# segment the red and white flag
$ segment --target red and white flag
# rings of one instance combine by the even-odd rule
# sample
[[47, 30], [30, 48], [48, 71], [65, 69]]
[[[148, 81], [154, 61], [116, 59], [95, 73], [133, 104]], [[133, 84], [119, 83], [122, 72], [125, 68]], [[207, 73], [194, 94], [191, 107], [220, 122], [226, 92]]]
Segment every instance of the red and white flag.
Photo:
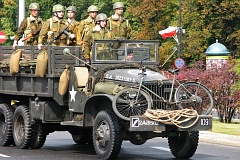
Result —
[[168, 28], [161, 31], [159, 31], [159, 33], [162, 37], [163, 38], [172, 37], [176, 35], [177, 33], [177, 27], [168, 27]]

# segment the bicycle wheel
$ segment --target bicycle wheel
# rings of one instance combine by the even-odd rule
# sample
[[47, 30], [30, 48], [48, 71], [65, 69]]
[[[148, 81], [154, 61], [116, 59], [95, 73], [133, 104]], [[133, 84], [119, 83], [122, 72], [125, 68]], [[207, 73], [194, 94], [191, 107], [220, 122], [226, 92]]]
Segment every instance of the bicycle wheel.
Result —
[[194, 82], [186, 82], [178, 87], [176, 90], [175, 95], [175, 101], [176, 101], [178, 106], [180, 109], [191, 108], [195, 110], [201, 115], [205, 115], [209, 114], [212, 110], [213, 106], [213, 101], [214, 101], [211, 93], [204, 85]]
[[128, 121], [130, 120], [130, 116], [134, 116], [143, 115], [148, 108], [151, 108], [152, 104], [152, 100], [149, 94], [141, 90], [137, 98], [138, 89], [132, 88], [128, 88], [122, 90], [116, 94], [113, 100], [112, 107], [113, 105], [113, 110], [117, 116], [123, 119]]

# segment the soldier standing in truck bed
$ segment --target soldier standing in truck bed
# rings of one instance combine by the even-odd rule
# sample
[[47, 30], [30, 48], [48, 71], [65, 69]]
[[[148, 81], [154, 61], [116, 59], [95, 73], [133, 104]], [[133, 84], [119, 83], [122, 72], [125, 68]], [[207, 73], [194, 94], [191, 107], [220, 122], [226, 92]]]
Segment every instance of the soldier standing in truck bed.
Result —
[[[91, 58], [90, 53], [92, 48], [93, 40], [109, 40], [114, 39], [114, 37], [113, 33], [106, 28], [106, 26], [108, 19], [106, 14], [102, 13], [101, 13], [97, 15], [95, 20], [96, 25], [88, 32], [84, 38], [84, 58], [87, 63], [89, 63], [91, 62], [90, 59]], [[105, 59], [111, 59], [111, 54], [110, 56], [108, 54], [108, 57], [103, 58]]]
[[66, 46], [67, 44], [67, 39], [68, 35], [64, 32], [63, 31], [68, 27], [65, 20], [63, 19], [64, 17], [64, 8], [62, 5], [58, 4], [54, 5], [53, 8], [52, 13], [53, 11], [54, 15], [53, 17], [49, 19], [44, 23], [39, 35], [38, 44], [38, 49], [41, 50], [44, 43], [44, 39], [47, 39], [47, 43], [52, 42], [52, 45], [59, 46]]
[[75, 20], [76, 11], [76, 7], [74, 6], [70, 6], [66, 9], [68, 18], [66, 22], [68, 26], [68, 29], [67, 30], [69, 34], [68, 36], [68, 40], [67, 44], [70, 46], [74, 46], [78, 43], [76, 43], [76, 39], [78, 31], [78, 28], [79, 22]]
[[110, 17], [109, 18], [107, 25], [107, 28], [114, 33], [115, 37], [115, 38], [126, 39], [130, 39], [131, 35], [131, 27], [128, 20], [127, 20], [122, 16], [123, 14], [124, 8], [124, 4], [121, 2], [117, 2], [113, 4], [113, 9], [115, 13], [115, 14]]
[[17, 45], [18, 47], [18, 42], [22, 37], [23, 35], [23, 33], [25, 38], [23, 40], [25, 43], [25, 45], [37, 45], [38, 43], [38, 39], [39, 33], [42, 27], [43, 22], [41, 18], [38, 17], [39, 11], [40, 11], [40, 7], [38, 3], [31, 3], [29, 6], [30, 16], [25, 19], [21, 22], [20, 26], [17, 31], [14, 37], [13, 49], [15, 49]]
[[94, 5], [90, 5], [92, 6], [89, 6], [87, 11], [89, 16], [87, 16], [89, 17], [85, 19], [81, 21], [80, 20], [79, 26], [77, 38], [77, 44], [79, 45], [83, 45], [85, 34], [86, 36], [87, 32], [91, 30], [95, 25], [95, 19], [98, 13], [98, 7]]

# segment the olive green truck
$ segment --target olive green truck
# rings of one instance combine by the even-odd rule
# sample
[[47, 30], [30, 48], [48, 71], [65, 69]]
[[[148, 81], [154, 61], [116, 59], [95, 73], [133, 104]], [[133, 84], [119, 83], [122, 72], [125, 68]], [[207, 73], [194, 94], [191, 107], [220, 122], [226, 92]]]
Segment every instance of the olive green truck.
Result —
[[[19, 46], [17, 51], [21, 52], [20, 57], [13, 58], [13, 54], [15, 50], [8, 46], [0, 46], [0, 145], [5, 146], [15, 145], [20, 149], [39, 149], [44, 145], [47, 135], [55, 131], [67, 131], [71, 134], [74, 141], [80, 145], [93, 144], [98, 157], [102, 159], [113, 159], [119, 154], [123, 140], [125, 140], [137, 145], [143, 144], [149, 139], [156, 137], [168, 138], [169, 147], [173, 155], [177, 158], [189, 158], [193, 156], [196, 151], [199, 141], [199, 131], [204, 130], [211, 130], [212, 126], [212, 117], [206, 114], [197, 114], [191, 110], [187, 110], [187, 117], [182, 111], [186, 110], [177, 108], [181, 102], [174, 103], [177, 99], [183, 99], [185, 95], [178, 93], [176, 97], [172, 96], [177, 91], [172, 84], [172, 80], [167, 78], [160, 71], [158, 61], [158, 41], [148, 40], [141, 41], [126, 40], [121, 42], [105, 40], [95, 40], [93, 44], [91, 64], [85, 64], [83, 60], [82, 47], [75, 47], [45, 46], [45, 60], [39, 61], [40, 52], [36, 46]], [[129, 61], [126, 57], [130, 48], [133, 55], [133, 59]], [[37, 74], [37, 67], [43, 68], [43, 75]], [[203, 103], [204, 97], [197, 96], [198, 103]], [[164, 117], [159, 116], [160, 112]]]

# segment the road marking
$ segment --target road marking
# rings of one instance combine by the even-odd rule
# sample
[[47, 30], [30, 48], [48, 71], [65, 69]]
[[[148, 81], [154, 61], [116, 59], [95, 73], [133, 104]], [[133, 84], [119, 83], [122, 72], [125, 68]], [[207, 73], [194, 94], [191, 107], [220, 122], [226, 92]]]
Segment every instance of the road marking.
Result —
[[6, 158], [10, 157], [10, 156], [2, 154], [0, 154], [0, 157], [5, 157]]
[[161, 150], [170, 152], [170, 149], [169, 148], [161, 147], [150, 147], [152, 148]]

